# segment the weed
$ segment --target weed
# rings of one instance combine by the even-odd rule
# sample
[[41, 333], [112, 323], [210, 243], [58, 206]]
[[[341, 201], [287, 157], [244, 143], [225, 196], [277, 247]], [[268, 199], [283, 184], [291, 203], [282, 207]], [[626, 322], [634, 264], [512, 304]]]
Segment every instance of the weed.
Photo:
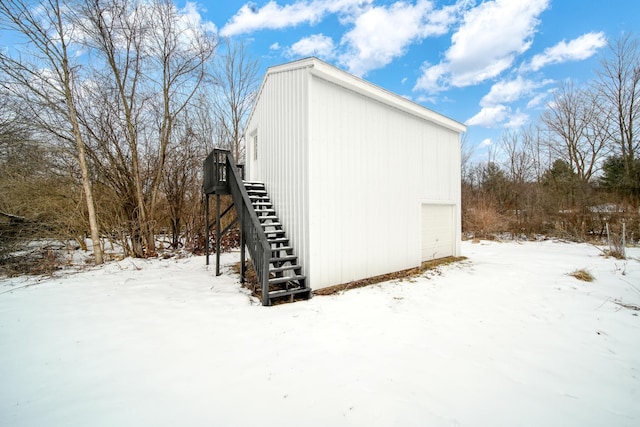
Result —
[[579, 280], [587, 282], [591, 282], [595, 280], [594, 276], [587, 270], [585, 269], [581, 269], [577, 270], [572, 271], [574, 272], [569, 273], [569, 275]]

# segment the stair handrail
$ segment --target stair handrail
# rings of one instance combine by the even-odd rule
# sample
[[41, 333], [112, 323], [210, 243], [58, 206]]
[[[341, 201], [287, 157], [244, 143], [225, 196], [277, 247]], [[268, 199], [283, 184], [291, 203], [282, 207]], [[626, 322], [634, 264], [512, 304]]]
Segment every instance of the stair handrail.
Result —
[[225, 179], [237, 210], [242, 232], [251, 257], [252, 263], [261, 287], [263, 305], [269, 305], [269, 267], [271, 255], [271, 247], [266, 234], [253, 207], [247, 191], [243, 183], [242, 177], [230, 151], [219, 149], [213, 149], [217, 160], [225, 157], [225, 171], [216, 169], [215, 174], [218, 181]]

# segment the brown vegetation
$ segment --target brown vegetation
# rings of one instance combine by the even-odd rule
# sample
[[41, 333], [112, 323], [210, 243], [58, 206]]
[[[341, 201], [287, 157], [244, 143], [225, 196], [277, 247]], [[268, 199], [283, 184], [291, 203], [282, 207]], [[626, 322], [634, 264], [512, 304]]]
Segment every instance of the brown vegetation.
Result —
[[580, 269], [576, 270], [572, 271], [574, 272], [569, 273], [569, 275], [579, 280], [587, 282], [591, 282], [595, 280], [593, 276], [588, 270], [584, 269]]
[[440, 266], [462, 261], [467, 257], [446, 257], [439, 259], [425, 262], [419, 267], [414, 268], [372, 277], [343, 284], [332, 286], [314, 291], [314, 295], [330, 295], [348, 290], [367, 286], [393, 280], [401, 280], [413, 278], [420, 276], [429, 270], [433, 270]]

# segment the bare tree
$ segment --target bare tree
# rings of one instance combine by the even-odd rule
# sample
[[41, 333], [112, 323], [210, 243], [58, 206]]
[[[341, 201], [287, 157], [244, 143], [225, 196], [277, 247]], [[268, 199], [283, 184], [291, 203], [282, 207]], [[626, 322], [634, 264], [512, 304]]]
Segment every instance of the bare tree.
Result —
[[250, 56], [243, 42], [238, 42], [227, 39], [225, 41], [226, 53], [219, 56], [214, 73], [217, 94], [215, 104], [217, 122], [219, 133], [219, 140], [218, 145], [229, 149], [237, 162], [241, 162], [244, 157], [244, 147], [242, 138], [245, 122], [248, 118], [258, 87], [258, 62]]
[[533, 138], [529, 131], [517, 130], [512, 129], [502, 134], [500, 140], [501, 149], [505, 155], [505, 159], [507, 175], [512, 182], [520, 184], [530, 181], [534, 173], [535, 165]]
[[181, 130], [180, 136], [174, 136], [174, 130], [177, 120], [185, 112], [207, 76], [207, 69], [208, 61], [214, 51], [215, 45], [213, 40], [200, 31], [195, 31], [190, 27], [181, 27], [173, 2], [166, 0], [160, 0], [152, 12], [152, 20], [157, 24], [152, 34], [151, 59], [162, 71], [162, 102], [157, 109], [162, 112], [159, 125], [160, 141], [151, 188], [150, 212], [154, 213], [157, 202], [167, 155], [167, 150], [173, 139], [183, 142], [185, 138], [189, 139], [192, 132], [189, 127]]
[[109, 120], [108, 126], [100, 126], [102, 133], [92, 132], [105, 158], [115, 162], [127, 175], [119, 186], [126, 188], [124, 203], [129, 205], [133, 250], [138, 257], [155, 253], [154, 229], [156, 224], [155, 214], [169, 146], [175, 138], [174, 130], [177, 119], [191, 103], [207, 73], [207, 64], [215, 48], [214, 40], [200, 28], [182, 19], [172, 2], [165, 0], [150, 2], [131, 0], [90, 0], [82, 9], [82, 30], [95, 57], [95, 77], [99, 84], [96, 90], [105, 102], [93, 102], [92, 106], [95, 110], [93, 122]]
[[638, 39], [627, 33], [609, 45], [609, 52], [611, 56], [604, 57], [601, 62], [602, 68], [599, 72], [599, 80], [597, 86], [599, 93], [604, 100], [603, 107], [612, 113], [611, 117], [613, 133], [612, 141], [616, 152], [622, 159], [624, 172], [622, 185], [635, 193], [636, 198], [640, 197], [640, 172], [637, 168], [636, 160], [639, 156], [640, 140], [638, 136], [638, 130], [640, 115], [640, 47]]
[[[134, 239], [142, 238], [147, 254], [153, 254], [155, 250], [155, 242], [148, 216], [144, 195], [144, 186], [141, 167], [138, 120], [141, 115], [140, 107], [143, 102], [141, 91], [144, 31], [143, 15], [139, 10], [139, 6], [124, 0], [107, 1], [89, 0], [82, 9], [83, 23], [82, 31], [87, 35], [86, 43], [106, 62], [105, 68], [96, 69], [102, 87], [111, 92], [110, 106], [114, 109], [114, 121], [122, 130], [122, 136], [126, 142], [134, 188], [135, 212], [132, 234]], [[139, 257], [146, 253], [137, 253]]]
[[598, 128], [602, 122], [596, 98], [589, 91], [577, 88], [570, 81], [561, 84], [555, 92], [552, 101], [542, 116], [541, 120], [558, 139], [550, 143], [549, 148], [556, 158], [565, 159], [582, 182], [588, 182], [597, 171], [605, 149], [607, 140], [606, 135]]
[[181, 244], [181, 237], [185, 218], [192, 207], [199, 207], [200, 186], [199, 173], [204, 155], [203, 147], [198, 145], [196, 136], [189, 124], [185, 123], [181, 128], [181, 136], [178, 144], [172, 145], [171, 152], [167, 166], [167, 170], [163, 177], [162, 189], [166, 197], [169, 216], [170, 227], [172, 236], [171, 244], [173, 248], [178, 248]]
[[[0, 3], [0, 17], [3, 27], [16, 32], [27, 41], [27, 51], [18, 53], [15, 57], [6, 51], [0, 52], [0, 68], [7, 78], [3, 83], [3, 88], [22, 100], [31, 111], [33, 120], [39, 123], [42, 130], [46, 130], [67, 141], [75, 143], [77, 160], [81, 172], [83, 189], [95, 259], [96, 264], [101, 264], [103, 260], [97, 217], [89, 170], [86, 158], [86, 144], [79, 125], [77, 108], [79, 64], [72, 64], [69, 49], [73, 42], [67, 21], [72, 8], [68, 3], [57, 0], [45, 0], [37, 7], [30, 2], [19, 0], [7, 0]], [[53, 127], [47, 119], [57, 115], [65, 119]]]
[[474, 147], [469, 143], [468, 133], [465, 132], [462, 136], [460, 141], [461, 159], [461, 174], [463, 179], [469, 174], [469, 170], [472, 166], [471, 161], [474, 151]]

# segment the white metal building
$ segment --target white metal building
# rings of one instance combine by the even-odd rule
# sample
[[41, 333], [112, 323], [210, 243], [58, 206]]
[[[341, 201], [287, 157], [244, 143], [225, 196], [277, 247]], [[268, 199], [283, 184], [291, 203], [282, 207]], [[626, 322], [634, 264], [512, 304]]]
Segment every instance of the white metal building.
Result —
[[246, 127], [246, 164], [248, 180], [264, 182], [275, 208], [299, 258], [311, 288], [317, 289], [419, 266], [423, 261], [460, 254], [461, 226], [461, 183], [460, 136], [466, 129], [464, 125], [338, 69], [316, 58], [308, 58], [268, 69]]

